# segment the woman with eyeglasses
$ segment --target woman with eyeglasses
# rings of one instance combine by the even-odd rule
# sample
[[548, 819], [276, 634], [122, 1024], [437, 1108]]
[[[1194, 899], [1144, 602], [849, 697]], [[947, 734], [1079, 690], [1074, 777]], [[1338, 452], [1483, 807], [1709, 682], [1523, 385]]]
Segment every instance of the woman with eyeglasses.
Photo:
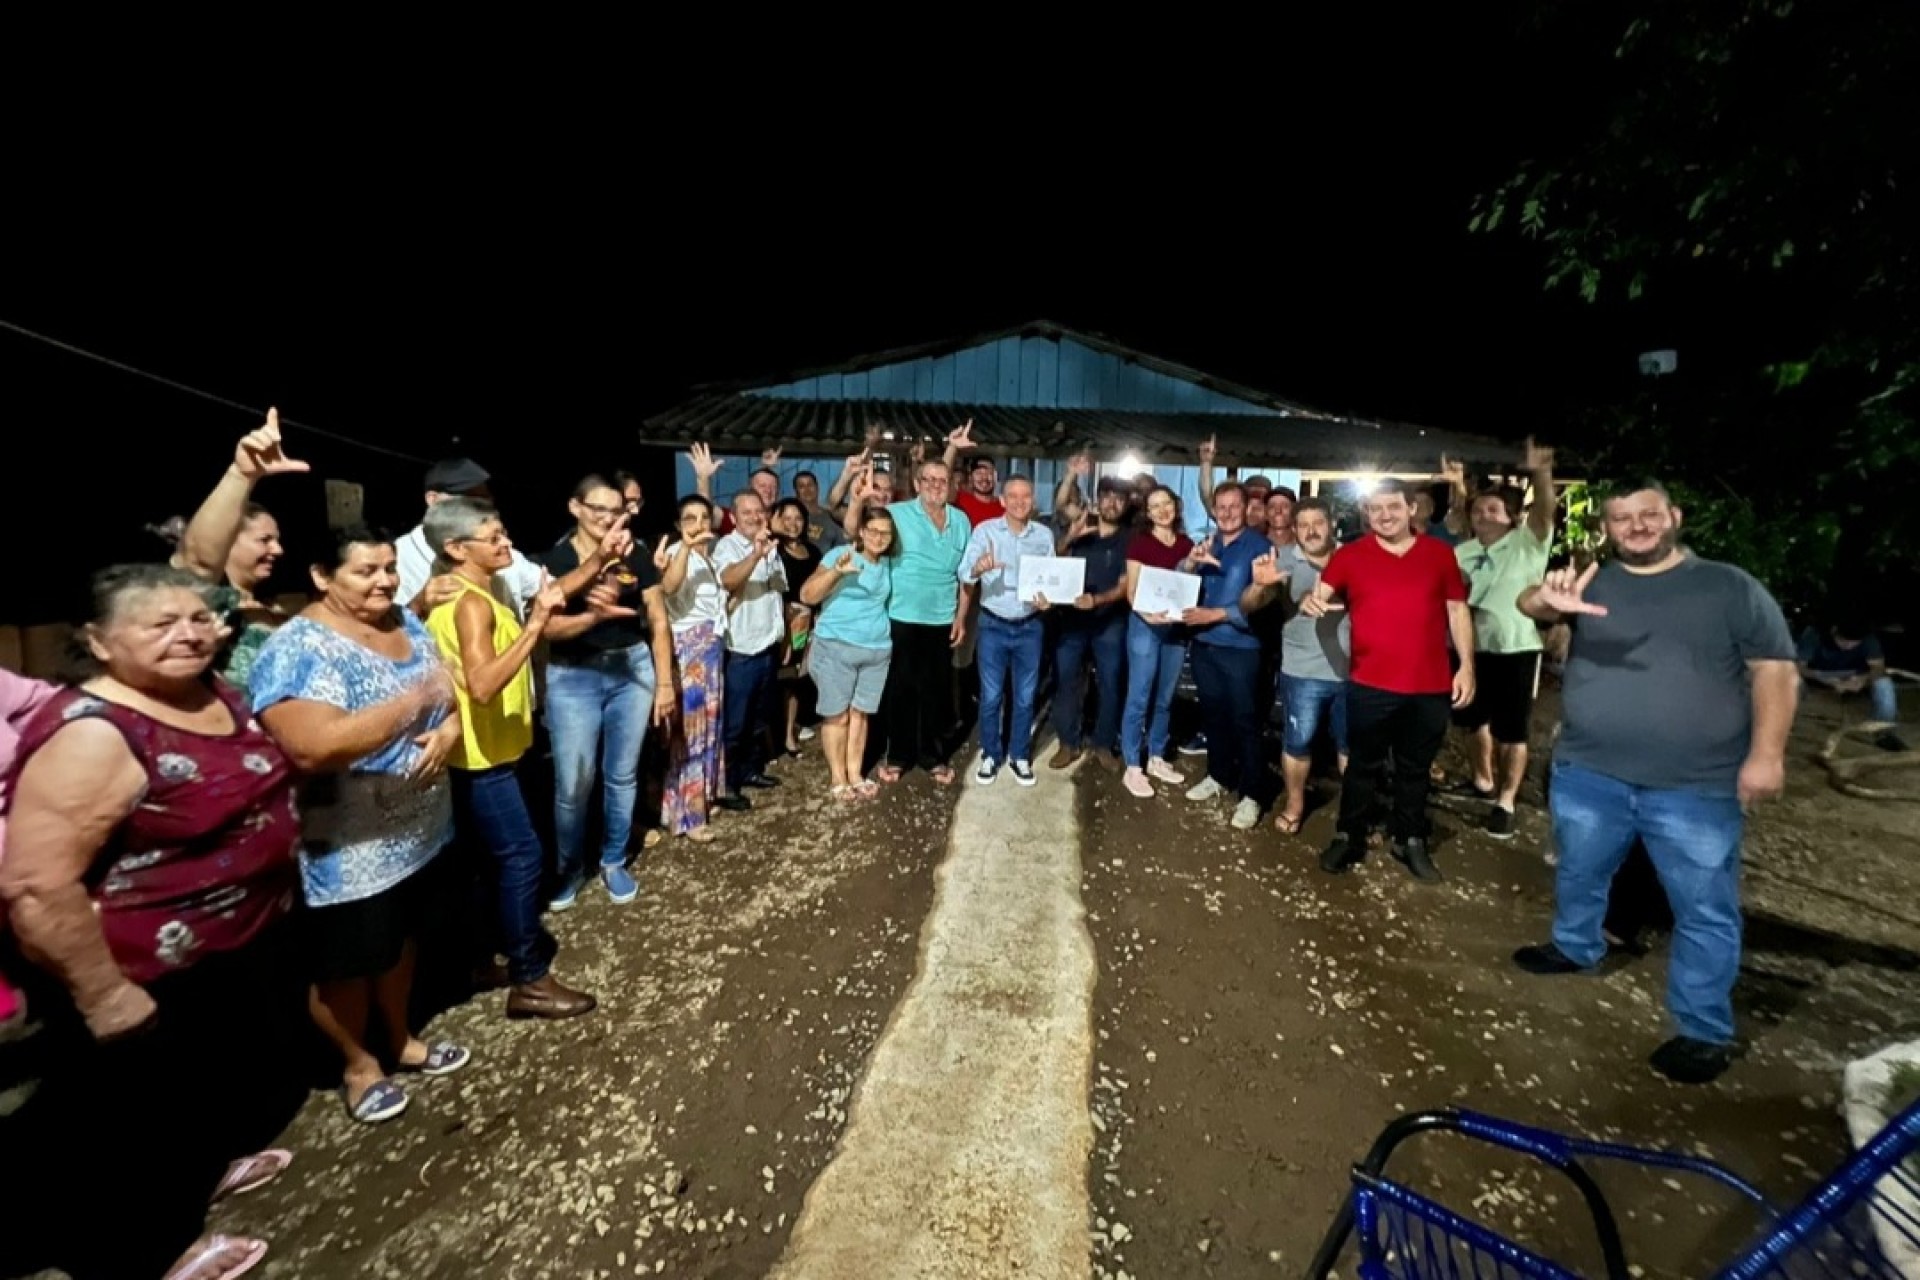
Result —
[[592, 588], [573, 595], [547, 625], [546, 718], [555, 764], [554, 814], [560, 889], [549, 905], [556, 911], [572, 908], [583, 885], [588, 817], [596, 780], [600, 782], [603, 822], [597, 873], [611, 901], [623, 905], [638, 897], [638, 885], [626, 865], [637, 791], [637, 773], [648, 726], [667, 726], [676, 707], [671, 640], [658, 573], [648, 558], [635, 555], [625, 530], [631, 511], [617, 487], [595, 474], [582, 479], [568, 505], [575, 527], [540, 558], [549, 573], [563, 583], [585, 566], [597, 566]]
[[878, 711], [892, 661], [892, 625], [888, 617], [897, 534], [894, 519], [884, 507], [866, 511], [859, 529], [857, 545], [843, 545], [826, 554], [820, 566], [801, 588], [800, 599], [818, 610], [812, 643], [811, 673], [823, 719], [821, 736], [831, 776], [831, 795], [840, 801], [872, 799], [879, 791], [879, 782], [863, 777], [870, 717]]
[[662, 583], [679, 677], [680, 714], [670, 744], [670, 757], [663, 798], [663, 818], [669, 832], [700, 844], [713, 841], [709, 810], [721, 800], [725, 786], [723, 678], [728, 594], [711, 559], [714, 508], [709, 500], [695, 493], [681, 497], [676, 515], [677, 542], [663, 540], [655, 561], [662, 566]]
[[498, 928], [508, 963], [508, 1018], [565, 1018], [585, 1014], [597, 1006], [593, 996], [563, 986], [550, 972], [558, 944], [540, 923], [545, 852], [530, 820], [517, 774], [517, 765], [533, 743], [534, 693], [531, 661], [535, 649], [567, 598], [563, 585], [547, 581], [531, 601], [525, 626], [491, 591], [492, 576], [512, 564], [513, 547], [492, 504], [465, 497], [445, 499], [428, 509], [422, 525], [429, 546], [438, 549], [434, 572], [457, 578], [459, 594], [432, 610], [426, 624], [454, 675], [463, 737], [447, 758], [458, 816], [463, 816], [492, 855], [498, 870]]

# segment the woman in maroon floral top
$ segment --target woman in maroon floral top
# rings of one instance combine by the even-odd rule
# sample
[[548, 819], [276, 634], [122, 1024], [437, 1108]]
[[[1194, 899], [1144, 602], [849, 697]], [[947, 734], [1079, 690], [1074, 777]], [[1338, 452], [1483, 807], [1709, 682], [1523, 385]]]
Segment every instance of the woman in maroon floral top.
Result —
[[[102, 673], [47, 703], [22, 734], [0, 888], [21, 955], [72, 997], [65, 1037], [74, 1054], [1, 1131], [0, 1200], [9, 1223], [0, 1240], [9, 1251], [40, 1226], [49, 1228], [51, 1256], [26, 1261], [60, 1266], [76, 1277], [228, 1276], [259, 1257], [260, 1241], [212, 1237], [189, 1248], [227, 1163], [287, 1117], [280, 1095], [298, 1105], [297, 1035], [304, 1020], [304, 983], [285, 921], [299, 888], [295, 855], [300, 833], [289, 763], [231, 688], [207, 675], [222, 635], [194, 577], [174, 568], [139, 566], [108, 570], [95, 581], [96, 615], [84, 638]], [[70, 1209], [55, 1207], [78, 1188], [109, 1217], [93, 1229], [74, 1229]]]

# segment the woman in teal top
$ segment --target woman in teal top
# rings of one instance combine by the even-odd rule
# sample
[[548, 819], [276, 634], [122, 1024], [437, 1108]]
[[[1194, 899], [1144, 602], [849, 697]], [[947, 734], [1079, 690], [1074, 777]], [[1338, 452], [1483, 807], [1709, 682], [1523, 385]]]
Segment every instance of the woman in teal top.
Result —
[[885, 508], [865, 512], [859, 532], [858, 546], [841, 546], [825, 554], [820, 568], [801, 586], [800, 601], [817, 611], [811, 643], [810, 672], [816, 686], [823, 744], [831, 775], [831, 795], [841, 801], [872, 798], [878, 791], [878, 782], [863, 778], [869, 717], [878, 710], [891, 664], [892, 641], [889, 615], [897, 534], [893, 519]]

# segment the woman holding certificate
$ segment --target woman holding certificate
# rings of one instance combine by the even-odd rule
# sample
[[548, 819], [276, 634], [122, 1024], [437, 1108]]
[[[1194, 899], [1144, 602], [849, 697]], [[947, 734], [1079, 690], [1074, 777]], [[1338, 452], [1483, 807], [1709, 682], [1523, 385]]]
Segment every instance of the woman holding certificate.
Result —
[[1172, 784], [1184, 784], [1186, 779], [1165, 757], [1169, 746], [1171, 706], [1186, 647], [1186, 636], [1174, 613], [1159, 610], [1141, 598], [1140, 587], [1144, 570], [1151, 584], [1160, 573], [1173, 574], [1186, 570], [1194, 546], [1183, 530], [1180, 498], [1169, 488], [1156, 485], [1145, 497], [1147, 527], [1133, 538], [1126, 551], [1127, 597], [1133, 608], [1128, 624], [1127, 694], [1122, 727], [1123, 786], [1135, 797], [1148, 798], [1155, 794], [1149, 778]]

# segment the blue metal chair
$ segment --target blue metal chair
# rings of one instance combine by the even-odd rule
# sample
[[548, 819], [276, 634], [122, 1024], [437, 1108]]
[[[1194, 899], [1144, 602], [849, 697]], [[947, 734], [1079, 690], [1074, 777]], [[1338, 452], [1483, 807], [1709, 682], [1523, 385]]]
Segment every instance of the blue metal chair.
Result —
[[1353, 1187], [1307, 1272], [1308, 1280], [1326, 1280], [1357, 1227], [1362, 1280], [1580, 1280], [1578, 1274], [1383, 1176], [1387, 1159], [1407, 1137], [1437, 1131], [1456, 1133], [1536, 1158], [1564, 1174], [1577, 1189], [1593, 1220], [1607, 1280], [1629, 1280], [1627, 1254], [1613, 1212], [1580, 1159], [1615, 1160], [1696, 1175], [1737, 1191], [1758, 1206], [1767, 1224], [1749, 1248], [1712, 1272], [1714, 1280], [1820, 1277], [1916, 1280], [1920, 1272], [1901, 1272], [1881, 1253], [1875, 1230], [1920, 1245], [1920, 1102], [1898, 1116], [1791, 1210], [1779, 1210], [1753, 1185], [1712, 1161], [1674, 1153], [1570, 1137], [1463, 1110], [1447, 1109], [1409, 1114], [1390, 1123], [1352, 1175]]

